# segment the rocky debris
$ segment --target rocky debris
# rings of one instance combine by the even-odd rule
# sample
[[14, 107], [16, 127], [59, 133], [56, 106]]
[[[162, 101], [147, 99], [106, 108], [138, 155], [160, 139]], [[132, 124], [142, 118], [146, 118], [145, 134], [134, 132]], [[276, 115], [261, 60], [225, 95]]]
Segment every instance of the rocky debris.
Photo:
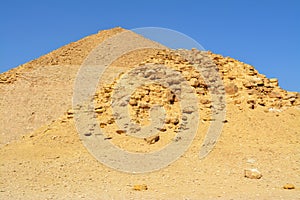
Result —
[[106, 108], [101, 106], [96, 108], [95, 107], [95, 112], [99, 114], [101, 114], [105, 112], [106, 110]]
[[196, 111], [197, 111], [197, 109], [191, 106], [190, 106], [183, 108], [183, 113], [190, 114]]
[[84, 136], [91, 136], [93, 134], [89, 132], [90, 133], [85, 133]]
[[252, 179], [260, 179], [262, 176], [261, 172], [260, 172], [256, 169], [245, 169], [244, 172], [244, 177]]
[[270, 78], [272, 79], [269, 79], [270, 86], [273, 87], [277, 87], [278, 85], [278, 79], [274, 78]]
[[102, 122], [100, 124], [100, 128], [105, 128], [103, 127], [107, 126], [107, 124]]
[[67, 118], [70, 119], [74, 117], [74, 110], [70, 109], [67, 111]]
[[223, 57], [223, 56], [211, 53], [212, 58], [218, 67], [224, 83], [227, 96], [228, 95], [232, 95], [227, 98], [231, 98], [230, 102], [234, 103], [236, 105], [240, 105], [243, 101], [243, 99], [251, 99], [246, 102], [250, 109], [255, 109], [260, 106], [268, 108], [272, 108], [276, 109], [287, 108], [295, 105], [299, 105], [300, 103], [299, 93], [288, 92], [284, 90], [279, 87], [278, 80], [275, 78], [267, 79], [264, 75], [260, 74], [255, 70], [253, 66], [246, 64], [228, 57]]
[[126, 130], [116, 130], [116, 133], [119, 134], [125, 134], [126, 132]]
[[149, 144], [153, 144], [159, 141], [160, 138], [159, 135], [156, 135], [146, 138], [143, 139]]
[[237, 93], [238, 92], [238, 88], [235, 84], [231, 83], [225, 86], [225, 88], [226, 94], [233, 95]]
[[148, 186], [145, 184], [138, 184], [133, 186], [133, 190], [137, 191], [141, 191], [148, 190]]
[[[188, 115], [201, 110], [203, 112], [201, 116], [203, 122], [209, 122], [215, 120], [212, 116], [212, 112], [216, 112], [223, 110], [225, 107], [224, 103], [231, 103], [239, 107], [240, 110], [246, 108], [253, 110], [263, 106], [265, 112], [269, 112], [273, 110], [283, 110], [288, 107], [296, 105], [300, 105], [300, 97], [299, 93], [288, 92], [279, 88], [277, 79], [269, 79], [255, 70], [254, 67], [230, 58], [208, 52], [203, 52], [195, 50], [159, 50], [156, 53], [140, 63], [138, 68], [130, 72], [133, 76], [146, 78], [157, 82], [147, 83], [135, 89], [128, 100], [120, 99], [121, 107], [129, 106], [129, 114], [132, 121], [142, 126], [150, 124], [150, 109], [155, 105], [159, 105], [163, 107], [165, 111], [165, 127], [157, 130], [161, 132], [166, 132], [170, 131], [175, 132], [180, 129], [180, 118], [184, 121], [181, 115]], [[117, 78], [110, 83], [102, 86], [96, 93], [94, 99], [96, 103], [95, 112], [101, 119], [100, 127], [104, 128], [109, 125], [113, 125], [118, 118], [112, 115], [112, 110], [111, 106], [112, 98], [112, 94], [117, 83], [125, 74], [121, 74]], [[198, 108], [191, 106], [184, 107], [180, 109], [180, 101], [181, 89], [177, 86], [185, 80], [194, 89], [194, 93], [198, 96], [199, 100]], [[158, 66], [163, 65], [181, 74], [183, 79], [176, 78], [162, 67], [154, 67], [156, 63]], [[218, 96], [217, 100], [211, 101], [212, 94]], [[150, 139], [148, 143], [151, 144], [159, 141]], [[219, 75], [223, 82], [217, 82]], [[140, 130], [128, 130], [134, 132], [136, 132]], [[122, 134], [120, 129], [117, 134]], [[160, 80], [162, 82], [167, 84], [160, 84]]]
[[295, 189], [295, 186], [292, 184], [290, 183], [288, 183], [284, 185], [283, 188], [284, 189], [290, 190]]

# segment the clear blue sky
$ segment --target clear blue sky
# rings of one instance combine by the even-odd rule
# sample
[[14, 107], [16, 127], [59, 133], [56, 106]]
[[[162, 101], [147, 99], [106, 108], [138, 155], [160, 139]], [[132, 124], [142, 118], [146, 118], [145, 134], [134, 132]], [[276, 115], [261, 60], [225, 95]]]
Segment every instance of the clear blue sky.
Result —
[[156, 0], [146, 1], [138, 0], [134, 1], [126, 0], [121, 1], [108, 0], [104, 1], [78, 0], [67, 1], [59, 0], [44, 1], [26, 0], [8, 0], [0, 2], [0, 72], [2, 72], [38, 57], [62, 46], [103, 29], [107, 29], [119, 26], [129, 29], [141, 27], [163, 27], [179, 31], [195, 39], [206, 49], [223, 55], [232, 57], [255, 66], [259, 71], [269, 77], [278, 77], [281, 88], [300, 92], [300, 1], [296, 0], [244, 0], [222, 0], [216, 1], [212, 0], [178, 1]]

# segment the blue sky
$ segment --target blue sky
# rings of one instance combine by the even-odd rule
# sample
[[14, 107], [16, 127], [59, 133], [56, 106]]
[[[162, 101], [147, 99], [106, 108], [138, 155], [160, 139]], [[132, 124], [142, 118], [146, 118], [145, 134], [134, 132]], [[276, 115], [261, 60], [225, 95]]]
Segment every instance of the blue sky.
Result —
[[223, 55], [232, 57], [255, 66], [258, 71], [270, 77], [278, 77], [281, 88], [300, 92], [300, 65], [298, 59], [300, 59], [300, 1], [294, 0], [281, 1], [277, 0], [252, 0], [246, 1], [236, 0], [216, 1], [212, 0], [178, 1], [157, 0], [145, 1], [138, 0], [116, 1], [112, 0], [108, 1], [75, 0], [71, 1], [55, 0], [48, 1], [22, 0], [8, 0], [0, 2], [0, 73], [29, 61], [71, 42], [104, 29], [108, 29], [118, 26], [129, 29], [141, 27], [160, 27], [172, 29], [183, 33], [191, 37], [201, 44], [204, 48]]

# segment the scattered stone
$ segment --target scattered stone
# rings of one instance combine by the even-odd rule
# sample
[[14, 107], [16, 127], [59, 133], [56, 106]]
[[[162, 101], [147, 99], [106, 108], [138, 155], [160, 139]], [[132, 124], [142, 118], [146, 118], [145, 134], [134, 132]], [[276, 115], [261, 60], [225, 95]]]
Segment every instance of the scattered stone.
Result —
[[138, 104], [136, 100], [136, 99], [131, 98], [129, 101], [129, 105], [134, 106], [136, 106]]
[[238, 91], [238, 87], [234, 84], [232, 83], [225, 86], [225, 92], [230, 95], [236, 94]]
[[211, 101], [207, 99], [200, 99], [200, 103], [203, 104], [207, 104], [211, 103]]
[[295, 186], [292, 184], [288, 183], [284, 185], [283, 188], [286, 189], [290, 190], [295, 189]]
[[187, 106], [189, 107], [185, 107], [183, 110], [183, 113], [190, 114], [196, 111], [196, 109], [192, 106]]
[[104, 128], [107, 124], [102, 122], [100, 124], [100, 128]]
[[170, 123], [171, 123], [175, 125], [179, 124], [179, 119], [177, 118], [171, 118]]
[[164, 132], [168, 130], [164, 127], [157, 129], [162, 132]]
[[274, 91], [270, 93], [269, 96], [271, 98], [282, 98], [281, 94], [278, 92], [277, 92]]
[[105, 108], [101, 107], [97, 108], [95, 110], [96, 113], [101, 114], [105, 112]]
[[255, 99], [249, 99], [248, 101], [247, 99], [247, 104], [251, 105], [249, 106], [252, 110], [253, 108], [254, 110], [256, 103]]
[[237, 105], [241, 104], [241, 100], [237, 99], [235, 99], [234, 102], [235, 105]]
[[74, 117], [74, 111], [71, 109], [67, 111], [67, 118], [70, 119]]
[[191, 86], [193, 87], [197, 87], [201, 84], [200, 83], [197, 78], [191, 78], [190, 81]]
[[139, 107], [143, 109], [149, 109], [150, 108], [149, 104], [145, 103], [140, 103]]
[[148, 190], [148, 186], [145, 184], [137, 184], [139, 185], [134, 185], [133, 188], [133, 190], [137, 191], [141, 191]]
[[117, 130], [116, 133], [118, 134], [122, 134], [126, 133], [126, 130]]
[[260, 86], [264, 86], [264, 81], [262, 79], [258, 78], [256, 81], [257, 86], [262, 87]]
[[114, 118], [112, 118], [108, 120], [107, 123], [108, 124], [113, 124], [115, 122]]
[[75, 112], [71, 109], [70, 108], [67, 112], [68, 115], [73, 115], [74, 113]]
[[273, 86], [278, 86], [278, 79], [274, 78], [269, 79], [270, 81], [270, 85]]
[[145, 141], [149, 144], [153, 144], [159, 141], [160, 138], [159, 135], [156, 135], [152, 136], [148, 138], [144, 138]]
[[256, 169], [245, 169], [244, 172], [244, 177], [252, 179], [260, 179], [262, 176], [261, 172], [260, 172]]

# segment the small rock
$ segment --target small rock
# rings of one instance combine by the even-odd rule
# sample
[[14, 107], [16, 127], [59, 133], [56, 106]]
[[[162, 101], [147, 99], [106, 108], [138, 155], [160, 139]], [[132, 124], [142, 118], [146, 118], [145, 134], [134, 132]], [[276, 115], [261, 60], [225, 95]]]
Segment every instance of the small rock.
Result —
[[241, 100], [237, 99], [235, 101], [234, 99], [234, 104], [237, 105], [237, 104], [241, 104]]
[[175, 125], [179, 124], [179, 119], [177, 118], [171, 118], [170, 123], [171, 123]]
[[73, 115], [74, 113], [75, 112], [71, 109], [70, 108], [67, 112], [68, 115]]
[[191, 86], [196, 87], [198, 87], [200, 84], [201, 83], [197, 80], [199, 79], [193, 78], [191, 78], [190, 81]]
[[67, 112], [67, 118], [69, 119], [73, 118], [74, 114], [74, 111], [71, 109], [70, 108]]
[[133, 190], [139, 191], [148, 190], [148, 188], [146, 184], [140, 184], [142, 185], [138, 184], [140, 185], [135, 185], [133, 186]]
[[261, 172], [260, 172], [256, 169], [245, 169], [244, 172], [244, 177], [252, 179], [260, 179], [262, 176]]
[[207, 104], [211, 103], [211, 101], [207, 99], [200, 99], [200, 103], [203, 104]]
[[102, 122], [100, 124], [100, 128], [104, 128], [107, 124]]
[[159, 141], [160, 138], [159, 135], [156, 135], [152, 136], [148, 138], [144, 138], [145, 141], [149, 144], [153, 144]]
[[278, 85], [278, 80], [276, 79], [270, 79], [270, 85], [269, 83], [270, 87], [274, 87], [273, 88], [278, 86], [279, 84]]
[[100, 114], [106, 111], [105, 110], [105, 109], [101, 107], [102, 108], [96, 108], [95, 111], [96, 113]]
[[229, 84], [225, 86], [225, 92], [230, 95], [232, 95], [238, 92], [238, 87], [234, 84]]
[[149, 104], [145, 103], [140, 103], [139, 107], [143, 109], [149, 109], [150, 108]]
[[262, 79], [258, 78], [254, 81], [256, 81], [256, 85], [259, 86], [264, 86], [264, 81]]
[[136, 100], [131, 98], [129, 101], [129, 104], [132, 106], [136, 106], [137, 105], [137, 101]]
[[112, 118], [108, 120], [107, 123], [108, 124], [113, 124], [115, 122], [114, 118]]
[[190, 114], [196, 111], [196, 109], [192, 106], [187, 106], [189, 107], [185, 107], [183, 110], [183, 113]]
[[93, 134], [91, 133], [86, 133], [83, 135], [87, 136], [91, 136]]
[[269, 96], [271, 98], [282, 98], [281, 94], [277, 92], [274, 92], [274, 91], [270, 93]]
[[283, 188], [285, 189], [292, 190], [290, 189], [295, 189], [295, 186], [292, 184], [288, 183], [284, 185]]
[[117, 130], [116, 133], [119, 134], [123, 134], [127, 132], [124, 130]]
[[157, 129], [162, 132], [164, 132], [168, 130], [164, 127]]

